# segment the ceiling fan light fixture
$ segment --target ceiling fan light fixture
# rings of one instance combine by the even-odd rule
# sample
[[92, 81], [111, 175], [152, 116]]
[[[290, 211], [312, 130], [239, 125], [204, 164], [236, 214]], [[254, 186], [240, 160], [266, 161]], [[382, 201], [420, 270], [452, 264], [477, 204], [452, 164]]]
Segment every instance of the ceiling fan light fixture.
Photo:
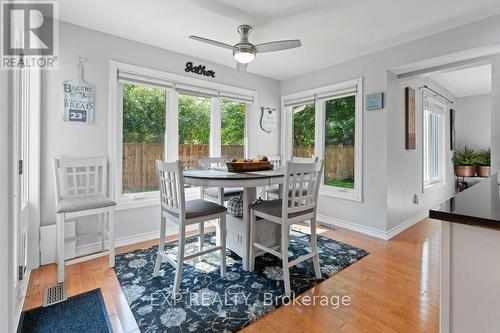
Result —
[[234, 59], [238, 62], [244, 64], [246, 64], [252, 62], [255, 58], [255, 54], [251, 52], [241, 50], [243, 51], [236, 51], [234, 54]]

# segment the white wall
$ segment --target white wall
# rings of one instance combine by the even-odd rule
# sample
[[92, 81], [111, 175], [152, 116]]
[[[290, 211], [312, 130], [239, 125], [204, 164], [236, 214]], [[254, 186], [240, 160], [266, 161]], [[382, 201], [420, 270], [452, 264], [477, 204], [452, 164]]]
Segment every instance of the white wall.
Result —
[[[108, 61], [112, 59], [132, 64], [199, 78], [205, 78], [195, 74], [187, 74], [184, 70], [186, 61], [192, 61], [197, 64], [201, 63], [216, 71], [216, 78], [208, 80], [258, 91], [258, 106], [280, 107], [280, 85], [279, 81], [248, 73], [239, 73], [234, 69], [184, 55], [127, 40], [62, 22], [60, 28], [60, 46], [59, 71], [45, 71], [42, 79], [43, 91], [42, 111], [41, 212], [41, 226], [55, 224], [55, 203], [52, 159], [56, 157], [71, 157], [102, 156], [108, 154], [108, 121], [109, 117], [108, 82]], [[63, 97], [62, 84], [64, 80], [77, 78], [76, 64], [79, 55], [88, 58], [84, 75], [86, 80], [94, 84], [96, 89], [94, 123], [89, 125], [65, 123], [61, 120], [63, 111]], [[116, 237], [120, 238], [130, 235], [148, 232], [159, 228], [159, 207], [150, 207], [116, 212]], [[279, 152], [279, 132], [268, 134], [262, 131], [258, 125], [260, 115], [254, 114], [255, 139], [255, 153], [271, 154]], [[110, 161], [110, 163], [120, 163], [120, 161]], [[78, 228], [84, 228], [81, 223]]]
[[[445, 171], [446, 175], [445, 184], [423, 189], [423, 119], [422, 92], [419, 87], [426, 85], [453, 101], [455, 97], [450, 93], [430, 79], [399, 80], [392, 73], [388, 73], [388, 88], [387, 93], [390, 97], [388, 104], [390, 115], [388, 119], [387, 158], [387, 232], [403, 223], [410, 223], [419, 221], [430, 208], [454, 195], [455, 184], [453, 166], [451, 161], [452, 153], [450, 149], [449, 110], [453, 105], [448, 104], [444, 118], [445, 134]], [[416, 102], [416, 150], [405, 150], [405, 87], [410, 87], [415, 90]], [[414, 194], [420, 199], [418, 204], [414, 204]]]
[[10, 110], [9, 106], [8, 71], [4, 70], [0, 70], [0, 267], [4, 268], [0, 276], [0, 332], [8, 332], [12, 330], [13, 320], [13, 310], [14, 306], [13, 301], [13, 252], [11, 238], [12, 229], [11, 216], [11, 190], [9, 179], [9, 165], [12, 159], [11, 153], [7, 147], [11, 147], [10, 141], [9, 118]]
[[[500, 15], [462, 26], [365, 56], [317, 71], [282, 81], [281, 93], [285, 95], [300, 91], [344, 81], [360, 76], [364, 76], [364, 94], [380, 91], [387, 91], [387, 71], [392, 69], [433, 59], [443, 60], [446, 56], [463, 54], [472, 50], [484, 50], [486, 46], [500, 45]], [[364, 111], [363, 128], [363, 195], [364, 201], [360, 203], [325, 197], [319, 199], [319, 213], [333, 222], [338, 220], [351, 222], [355, 229], [362, 230], [381, 236], [385, 235], [387, 231], [404, 222], [408, 219], [387, 223], [391, 208], [387, 204], [393, 199], [388, 197], [387, 179], [393, 177], [388, 168], [388, 156], [387, 147], [389, 138], [394, 138], [393, 128], [388, 126], [389, 119], [398, 111], [386, 107], [383, 111]], [[500, 157], [500, 143], [497, 151]], [[500, 72], [500, 62], [496, 70]], [[419, 176], [410, 174], [405, 177]], [[496, 124], [500, 124], [500, 116]], [[401, 217], [406, 215], [396, 214]], [[388, 93], [386, 97], [391, 98]]]
[[458, 147], [468, 146], [477, 149], [490, 147], [491, 141], [491, 130], [490, 126], [491, 120], [491, 97], [489, 93], [484, 95], [480, 95], [458, 98], [456, 102], [455, 110], [455, 115], [456, 143]]
[[490, 126], [491, 134], [491, 172], [492, 174], [500, 172], [500, 102], [500, 56], [497, 56], [492, 59], [492, 81], [491, 104], [491, 128]]

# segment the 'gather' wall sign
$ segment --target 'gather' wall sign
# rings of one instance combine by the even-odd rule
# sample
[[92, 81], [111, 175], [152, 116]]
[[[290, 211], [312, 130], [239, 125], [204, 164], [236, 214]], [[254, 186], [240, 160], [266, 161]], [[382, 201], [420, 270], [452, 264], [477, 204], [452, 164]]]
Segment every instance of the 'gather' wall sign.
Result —
[[191, 62], [187, 62], [186, 65], [185, 72], [190, 72], [201, 75], [210, 77], [215, 78], [215, 71], [211, 70], [207, 70], [205, 66], [203, 65], [193, 66], [193, 63]]

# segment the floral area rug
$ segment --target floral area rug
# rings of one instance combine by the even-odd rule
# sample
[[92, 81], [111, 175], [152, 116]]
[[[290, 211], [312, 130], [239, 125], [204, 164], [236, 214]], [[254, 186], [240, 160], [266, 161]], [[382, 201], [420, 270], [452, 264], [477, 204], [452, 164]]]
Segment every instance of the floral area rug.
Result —
[[[241, 258], [228, 249], [227, 254], [227, 279], [220, 278], [219, 259], [216, 253], [204, 257], [202, 261], [194, 259], [185, 263], [180, 290], [181, 294], [176, 300], [172, 299], [172, 287], [176, 270], [164, 260], [161, 267], [161, 275], [155, 278], [152, 275], [157, 251], [157, 247], [138, 250], [116, 256], [116, 264], [115, 269], [119, 282], [142, 333], [165, 332], [236, 332], [280, 305], [289, 300], [284, 294], [281, 264], [281, 260], [269, 254], [257, 257], [253, 273], [243, 270]], [[291, 285], [293, 295], [298, 295], [367, 255], [367, 251], [318, 235], [318, 246], [322, 276], [319, 281], [315, 277], [312, 260], [306, 261], [290, 269]], [[299, 243], [292, 242], [289, 249], [290, 259], [308, 253], [308, 248]], [[186, 246], [186, 255], [198, 249], [194, 238]], [[215, 245], [215, 233], [205, 235], [207, 245]], [[292, 230], [291, 234], [309, 241], [309, 235]], [[177, 245], [167, 245], [167, 252], [175, 256], [177, 252]]]

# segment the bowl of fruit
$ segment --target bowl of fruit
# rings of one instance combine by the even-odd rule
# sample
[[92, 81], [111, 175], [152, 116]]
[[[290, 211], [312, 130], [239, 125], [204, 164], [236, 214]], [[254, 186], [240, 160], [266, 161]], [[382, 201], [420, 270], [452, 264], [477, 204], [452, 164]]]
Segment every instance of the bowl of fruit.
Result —
[[226, 163], [229, 172], [243, 172], [254, 171], [271, 170], [273, 169], [273, 165], [266, 156], [253, 159], [234, 159], [231, 161]]

